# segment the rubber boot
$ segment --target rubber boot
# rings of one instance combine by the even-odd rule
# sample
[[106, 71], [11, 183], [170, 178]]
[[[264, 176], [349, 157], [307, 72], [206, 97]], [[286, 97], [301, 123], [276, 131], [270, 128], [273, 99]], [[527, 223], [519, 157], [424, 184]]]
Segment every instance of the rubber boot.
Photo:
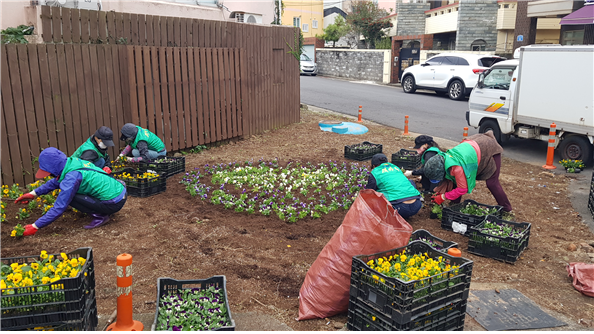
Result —
[[84, 226], [85, 229], [92, 229], [103, 225], [107, 223], [110, 219], [109, 215], [93, 214], [90, 215], [94, 218], [93, 219], [89, 225]]

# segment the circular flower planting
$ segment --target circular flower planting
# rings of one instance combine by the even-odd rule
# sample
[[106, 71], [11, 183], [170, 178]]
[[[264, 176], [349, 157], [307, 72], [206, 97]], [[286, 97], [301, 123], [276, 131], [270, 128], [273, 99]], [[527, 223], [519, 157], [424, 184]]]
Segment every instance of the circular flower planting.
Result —
[[364, 187], [369, 172], [366, 166], [355, 163], [339, 163], [332, 161], [315, 165], [311, 163], [290, 162], [284, 167], [279, 166], [277, 160], [266, 162], [260, 160], [256, 163], [249, 161], [242, 163], [235, 162], [217, 165], [205, 165], [202, 169], [197, 168], [187, 173], [182, 181], [191, 195], [218, 205], [224, 205], [226, 209], [252, 214], [258, 212], [264, 215], [276, 214], [283, 221], [293, 222], [308, 217], [318, 218], [322, 215], [341, 208], [347, 210], [353, 202], [357, 193]]

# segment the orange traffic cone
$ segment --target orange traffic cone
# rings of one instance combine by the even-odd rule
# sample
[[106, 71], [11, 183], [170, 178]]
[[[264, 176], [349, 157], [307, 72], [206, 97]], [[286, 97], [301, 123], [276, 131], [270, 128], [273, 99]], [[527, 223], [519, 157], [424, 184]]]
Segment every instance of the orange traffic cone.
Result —
[[124, 253], [119, 255], [117, 258], [117, 292], [118, 296], [117, 301], [117, 319], [115, 323], [110, 325], [107, 329], [107, 331], [143, 331], [144, 326], [141, 322], [133, 320], [133, 301], [131, 289], [132, 283], [132, 255]]

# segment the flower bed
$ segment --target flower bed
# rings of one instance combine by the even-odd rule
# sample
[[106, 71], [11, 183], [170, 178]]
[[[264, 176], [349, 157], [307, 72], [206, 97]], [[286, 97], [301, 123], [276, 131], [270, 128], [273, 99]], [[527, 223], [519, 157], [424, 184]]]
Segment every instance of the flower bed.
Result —
[[421, 166], [421, 155], [417, 154], [416, 150], [411, 150], [401, 149], [399, 152], [392, 154], [391, 163], [405, 170], [415, 170]]
[[[47, 194], [38, 196], [34, 200], [29, 202], [26, 206], [20, 209], [15, 217], [20, 220], [24, 220], [30, 217], [31, 213], [35, 213], [39, 208], [41, 211], [41, 215], [45, 215], [53, 206], [56, 199], [60, 192], [60, 189], [55, 189]], [[7, 184], [2, 186], [2, 197], [14, 200], [25, 193], [20, 189], [19, 184], [13, 184], [10, 188]], [[29, 192], [38, 188], [52, 178], [50, 176], [27, 185], [25, 189]], [[2, 223], [7, 219], [4, 212], [5, 204], [2, 204]], [[20, 236], [15, 233], [11, 235], [14, 237]]]
[[565, 168], [565, 169], [567, 173], [580, 173], [585, 167], [585, 165], [582, 160], [575, 160], [565, 159], [558, 162]]
[[376, 153], [382, 153], [383, 146], [380, 144], [375, 144], [368, 142], [363, 142], [363, 143], [345, 146], [344, 151], [344, 158], [360, 161], [364, 161], [372, 158]]
[[149, 163], [144, 163], [142, 162], [138, 164], [138, 169], [143, 172], [152, 171], [156, 172], [156, 174], [162, 175], [167, 178], [177, 174], [185, 172], [185, 157], [163, 157], [152, 161]]
[[434, 236], [429, 232], [421, 229], [422, 230], [417, 230], [413, 232], [411, 236], [410, 241], [411, 242], [418, 240], [426, 243], [436, 250], [439, 251], [446, 252], [450, 248], [459, 246], [454, 242], [449, 242], [441, 239]]
[[161, 175], [147, 172], [140, 172], [130, 168], [126, 168], [120, 173], [113, 174], [114, 178], [124, 181], [126, 185], [128, 195], [135, 197], [149, 197], [160, 193], [166, 191], [166, 178]]
[[472, 200], [466, 200], [461, 203], [453, 205], [449, 207], [443, 208], [442, 214], [441, 227], [444, 229], [467, 235], [470, 235], [470, 227], [475, 226], [482, 222], [487, 215], [492, 215], [497, 217], [501, 217], [502, 206], [493, 206], [482, 204]]
[[350, 296], [354, 298], [359, 298], [364, 302], [380, 311], [387, 317], [399, 324], [405, 324], [448, 305], [462, 301], [468, 298], [473, 262], [464, 258], [454, 257], [445, 253], [437, 251], [422, 241], [414, 241], [405, 247], [371, 255], [362, 255], [353, 257], [352, 264]]
[[236, 328], [228, 304], [225, 276], [214, 276], [208, 279], [198, 280], [188, 280], [180, 281], [169, 278], [158, 278], [157, 308], [154, 322], [150, 330], [196, 331], [209, 330], [221, 330], [232, 331]]
[[315, 165], [310, 163], [290, 162], [284, 167], [280, 167], [277, 161], [267, 162], [261, 160], [256, 163], [250, 161], [216, 165], [207, 165], [202, 169], [197, 168], [187, 173], [182, 182], [191, 195], [215, 204], [220, 204], [229, 209], [250, 214], [259, 213], [267, 216], [275, 213], [283, 221], [292, 222], [309, 217], [318, 219], [322, 215], [341, 208], [348, 210], [353, 202], [355, 196], [363, 187], [368, 174], [367, 167], [353, 164], [331, 162]]
[[3, 330], [17, 330], [34, 329], [38, 327], [50, 328], [75, 329], [95, 328], [97, 324], [94, 271], [92, 248], [81, 248], [67, 254], [61, 252], [59, 261], [57, 254], [51, 255], [44, 251], [38, 256], [32, 256], [0, 259], [2, 263], [1, 272], [2, 276], [0, 297], [2, 310], [1, 325]]
[[515, 263], [522, 252], [528, 245], [530, 235], [531, 223], [519, 223], [507, 221], [494, 216], [487, 216], [485, 220], [476, 226], [472, 227], [468, 247], [468, 252], [478, 255], [500, 260], [509, 263]]

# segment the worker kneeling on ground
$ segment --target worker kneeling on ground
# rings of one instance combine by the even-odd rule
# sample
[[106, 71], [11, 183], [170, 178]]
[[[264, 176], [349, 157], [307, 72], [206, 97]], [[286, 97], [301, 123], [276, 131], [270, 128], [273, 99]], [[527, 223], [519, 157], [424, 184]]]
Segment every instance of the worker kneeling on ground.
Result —
[[442, 181], [435, 189], [435, 194], [432, 198], [435, 203], [442, 204], [446, 199], [459, 204], [462, 195], [471, 193], [474, 188], [477, 180], [486, 180], [487, 187], [503, 210], [507, 212], [512, 211], [512, 207], [507, 196], [503, 190], [499, 180], [501, 165], [501, 154], [504, 150], [497, 142], [491, 130], [483, 134], [477, 134], [464, 139], [462, 143], [447, 151], [443, 156], [438, 154], [427, 161], [424, 167], [424, 174], [433, 181]]
[[421, 135], [415, 138], [415, 144], [414, 149], [417, 149], [417, 154], [421, 155], [421, 167], [413, 171], [407, 171], [403, 174], [408, 177], [415, 176], [421, 176], [421, 183], [424, 192], [432, 192], [439, 182], [432, 183], [430, 179], [425, 176], [423, 168], [427, 160], [438, 154], [444, 154], [438, 144], [434, 141], [433, 137], [425, 135]]
[[387, 158], [384, 154], [380, 153], [373, 156], [371, 162], [372, 170], [365, 189], [372, 189], [383, 194], [392, 205], [394, 209], [398, 211], [401, 216], [406, 219], [418, 213], [422, 206], [421, 197], [420, 193], [414, 185], [414, 181], [409, 181], [403, 173], [400, 168], [388, 162]]
[[167, 151], [163, 142], [159, 137], [150, 131], [142, 128], [131, 123], [127, 123], [122, 127], [120, 140], [124, 141], [128, 144], [119, 157], [127, 156], [131, 152], [134, 157], [128, 157], [127, 162], [139, 162], [143, 161], [147, 163], [157, 158], [166, 156]]
[[111, 161], [107, 151], [108, 147], [114, 147], [113, 136], [113, 132], [109, 127], [101, 126], [95, 133], [95, 134], [88, 138], [86, 142], [81, 145], [74, 153], [72, 157], [91, 162], [97, 167], [101, 168], [109, 174], [111, 171]]
[[24, 236], [34, 235], [38, 230], [50, 224], [63, 214], [69, 205], [80, 211], [91, 215], [93, 219], [90, 224], [83, 227], [89, 229], [101, 226], [109, 221], [109, 215], [119, 211], [124, 205], [127, 199], [126, 188], [122, 182], [111, 177], [106, 172], [89, 162], [73, 157], [67, 158], [64, 153], [55, 148], [51, 147], [41, 152], [39, 159], [39, 168], [35, 177], [40, 179], [51, 175], [53, 178], [35, 190], [19, 197], [15, 202], [25, 204], [39, 195], [44, 195], [58, 188], [61, 190], [52, 208], [34, 223], [25, 226]]

